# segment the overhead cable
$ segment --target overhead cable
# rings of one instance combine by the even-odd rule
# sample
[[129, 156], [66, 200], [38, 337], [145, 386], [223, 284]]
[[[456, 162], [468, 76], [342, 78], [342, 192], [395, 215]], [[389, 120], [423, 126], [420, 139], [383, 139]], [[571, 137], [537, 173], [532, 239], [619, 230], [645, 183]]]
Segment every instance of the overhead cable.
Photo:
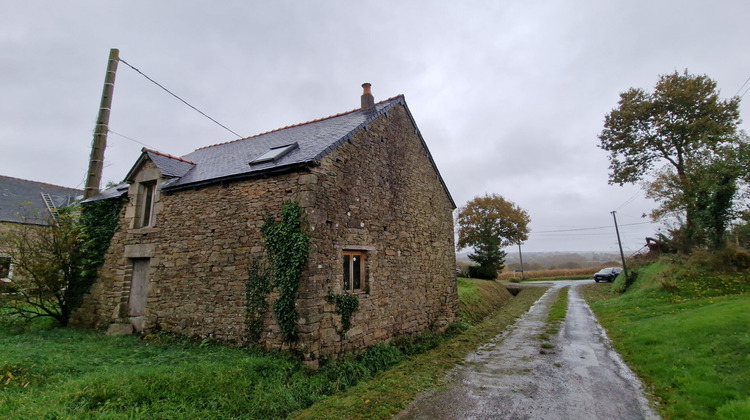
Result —
[[134, 139], [114, 131], [108, 128], [108, 132], [128, 140], [144, 146], [149, 148], [153, 150], [157, 150], [156, 148], [152, 146]]
[[131, 65], [121, 58], [119, 58], [119, 62], [121, 62], [135, 71], [159, 87], [171, 95], [202, 115], [223, 128], [233, 134], [239, 138], [243, 138], [244, 137], [230, 129], [213, 118], [209, 116], [195, 107], [166, 88], [142, 72], [138, 69]]
[[[537, 233], [535, 234], [544, 233], [550, 233], [567, 232], [580, 231], [593, 230], [613, 228], [613, 226], [608, 226], [591, 227], [583, 228], [579, 228], [559, 230], [541, 231], [533, 231], [530, 233]], [[623, 224], [619, 226], [630, 226], [647, 224], [651, 224], [651, 222], [642, 222], [638, 223]]]

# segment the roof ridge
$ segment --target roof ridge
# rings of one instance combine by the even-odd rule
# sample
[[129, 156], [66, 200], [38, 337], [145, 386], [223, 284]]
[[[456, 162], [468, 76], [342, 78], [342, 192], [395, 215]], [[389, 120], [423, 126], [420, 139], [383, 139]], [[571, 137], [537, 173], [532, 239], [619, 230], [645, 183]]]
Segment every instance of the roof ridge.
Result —
[[143, 149], [142, 147], [142, 152], [149, 152], [154, 153], [161, 156], [191, 164], [196, 165], [196, 163], [185, 159], [161, 152], [144, 147]]
[[[258, 137], [290, 128], [297, 127], [319, 122], [338, 117], [356, 112], [361, 110], [361, 108], [357, 108], [352, 110], [304, 122], [285, 126], [277, 129], [267, 131], [243, 138], [201, 147], [194, 150], [196, 151], [218, 146], [220, 146], [233, 143]], [[402, 93], [393, 97], [381, 101], [375, 104], [376, 105], [382, 104], [404, 96]]]
[[60, 185], [43, 182], [31, 180], [4, 175], [0, 175], [0, 177], [5, 178], [21, 181], [44, 185], [52, 187], [67, 189], [82, 192], [84, 191], [76, 188], [63, 186]]

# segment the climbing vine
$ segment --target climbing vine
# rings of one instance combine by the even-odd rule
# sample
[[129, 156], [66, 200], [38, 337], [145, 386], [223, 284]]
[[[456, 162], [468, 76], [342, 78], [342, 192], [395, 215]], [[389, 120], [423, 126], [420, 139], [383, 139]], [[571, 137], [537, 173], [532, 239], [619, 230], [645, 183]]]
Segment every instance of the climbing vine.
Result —
[[248, 270], [248, 281], [246, 282], [247, 322], [248, 331], [251, 342], [256, 343], [261, 339], [263, 328], [263, 322], [266, 314], [269, 308], [267, 297], [272, 287], [272, 272], [269, 266], [262, 261], [258, 260], [253, 262]]
[[330, 291], [326, 298], [328, 302], [335, 305], [335, 313], [341, 316], [342, 330], [338, 333], [343, 336], [351, 327], [351, 317], [358, 309], [359, 303], [358, 296], [351, 294], [341, 294], [335, 295]]
[[300, 282], [301, 274], [307, 263], [309, 256], [309, 235], [303, 227], [303, 210], [296, 202], [286, 201], [283, 206], [281, 213], [281, 220], [276, 222], [273, 215], [269, 212], [261, 229], [273, 272], [274, 284], [279, 289], [279, 296], [272, 306], [286, 343], [297, 342], [296, 323], [299, 317], [295, 307], [295, 298]]
[[66, 290], [66, 294], [73, 307], [79, 307], [84, 293], [89, 291], [91, 285], [95, 282], [99, 268], [104, 264], [105, 254], [110, 245], [111, 239], [119, 226], [120, 214], [124, 201], [119, 199], [111, 199], [109, 200], [100, 200], [82, 204], [79, 219], [81, 230], [80, 265], [80, 280]]

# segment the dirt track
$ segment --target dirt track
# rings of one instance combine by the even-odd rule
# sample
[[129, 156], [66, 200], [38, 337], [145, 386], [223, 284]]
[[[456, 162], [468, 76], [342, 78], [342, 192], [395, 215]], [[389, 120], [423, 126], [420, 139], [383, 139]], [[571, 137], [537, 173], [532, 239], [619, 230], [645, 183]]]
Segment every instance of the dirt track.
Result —
[[[510, 328], [469, 356], [463, 365], [452, 372], [446, 387], [419, 396], [409, 408], [396, 417], [400, 419], [659, 419], [647, 404], [639, 381], [609, 344], [608, 338], [577, 291], [577, 287], [587, 281], [557, 281], [531, 309]], [[545, 350], [539, 337], [545, 331], [547, 314], [559, 290], [564, 287], [570, 287], [566, 320], [559, 334], [552, 338], [553, 349]]]

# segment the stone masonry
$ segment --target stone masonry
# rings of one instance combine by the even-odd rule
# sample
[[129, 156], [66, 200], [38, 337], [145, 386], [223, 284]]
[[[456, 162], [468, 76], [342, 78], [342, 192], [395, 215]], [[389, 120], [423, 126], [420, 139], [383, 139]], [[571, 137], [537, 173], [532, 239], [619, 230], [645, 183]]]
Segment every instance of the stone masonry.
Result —
[[[314, 164], [291, 172], [155, 194], [153, 227], [137, 228], [137, 180], [131, 186], [120, 229], [115, 233], [99, 278], [72, 319], [74, 325], [132, 331], [126, 321], [134, 259], [149, 259], [143, 332], [166, 331], [190, 337], [206, 337], [234, 344], [247, 344], [245, 289], [250, 263], [264, 254], [261, 227], [267, 210], [278, 215], [285, 200], [296, 200], [305, 211], [311, 239], [311, 253], [297, 296], [299, 342], [295, 345], [309, 361], [353, 351], [398, 337], [446, 327], [454, 320], [458, 308], [453, 235], [452, 205], [405, 105], [396, 105]], [[342, 256], [347, 249], [364, 252], [364, 286], [358, 293], [359, 309], [352, 318], [352, 329], [341, 335], [341, 319], [326, 300], [328, 293], [342, 293], [343, 283]], [[280, 330], [270, 309], [265, 320], [261, 344], [269, 348], [282, 346]], [[142, 179], [166, 180], [149, 161], [136, 174]]]

